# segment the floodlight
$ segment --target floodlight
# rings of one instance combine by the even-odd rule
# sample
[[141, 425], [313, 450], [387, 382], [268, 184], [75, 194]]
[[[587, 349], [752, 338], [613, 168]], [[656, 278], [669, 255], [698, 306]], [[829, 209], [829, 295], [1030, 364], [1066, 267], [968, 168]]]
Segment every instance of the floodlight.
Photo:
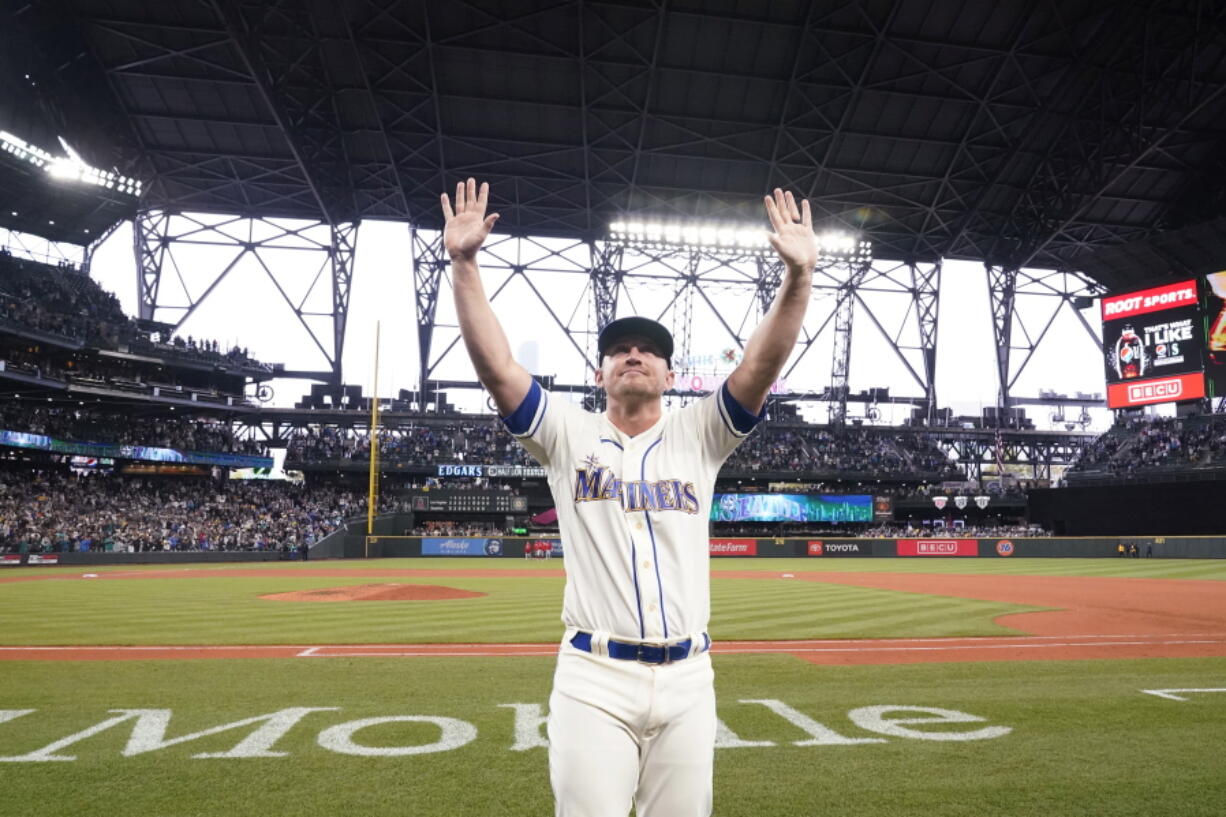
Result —
[[61, 180], [82, 180], [81, 166], [74, 164], [71, 160], [62, 158], [55, 160], [48, 165], [47, 172], [54, 178]]
[[66, 156], [56, 156], [6, 131], [0, 130], [0, 145], [7, 152], [45, 171], [57, 181], [76, 182], [113, 189], [117, 186], [119, 192], [138, 196], [142, 188], [138, 180], [124, 176], [116, 171], [105, 171], [88, 165], [63, 137], [56, 137]]
[[842, 231], [827, 231], [818, 235], [819, 257], [825, 261], [867, 262], [871, 261], [872, 255], [871, 241], [864, 239], [860, 239], [849, 233]]
[[615, 221], [610, 224], [610, 240], [630, 246], [664, 250], [686, 249], [713, 252], [733, 252], [737, 254], [758, 254], [770, 250], [765, 231], [740, 224], [723, 224], [711, 222], [691, 223], [644, 221]]

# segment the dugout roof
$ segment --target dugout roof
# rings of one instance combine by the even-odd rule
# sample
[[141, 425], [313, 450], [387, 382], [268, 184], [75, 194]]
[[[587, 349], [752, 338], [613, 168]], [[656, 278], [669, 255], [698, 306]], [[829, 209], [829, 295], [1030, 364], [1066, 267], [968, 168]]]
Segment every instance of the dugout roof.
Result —
[[[64, 120], [79, 122], [94, 154], [105, 154], [147, 183], [146, 206], [344, 221], [365, 216], [437, 224], [437, 194], [469, 174], [491, 182], [503, 229], [542, 235], [600, 237], [611, 221], [629, 214], [669, 219], [758, 220], [761, 194], [778, 184], [812, 197], [821, 223], [865, 230], [882, 257], [928, 259], [940, 256], [1059, 268], [1088, 267], [1097, 250], [1207, 221], [1226, 212], [1226, 4], [1207, 2], [956, 0], [514, 0], [36, 0], [16, 13], [16, 29], [35, 46], [21, 55], [45, 77]], [[1111, 265], [1099, 264], [1094, 276], [1113, 286]]]

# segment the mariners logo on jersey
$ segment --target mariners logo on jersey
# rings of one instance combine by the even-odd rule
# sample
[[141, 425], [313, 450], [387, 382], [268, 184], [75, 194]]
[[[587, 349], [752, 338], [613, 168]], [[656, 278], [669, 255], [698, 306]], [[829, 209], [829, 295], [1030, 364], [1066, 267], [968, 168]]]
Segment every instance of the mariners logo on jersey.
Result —
[[611, 468], [600, 463], [596, 455], [588, 455], [583, 461], [583, 467], [576, 469], [573, 496], [574, 502], [617, 501], [625, 512], [678, 510], [690, 514], [696, 514], [700, 508], [694, 483], [675, 479], [653, 480], [623, 480], [617, 477]]

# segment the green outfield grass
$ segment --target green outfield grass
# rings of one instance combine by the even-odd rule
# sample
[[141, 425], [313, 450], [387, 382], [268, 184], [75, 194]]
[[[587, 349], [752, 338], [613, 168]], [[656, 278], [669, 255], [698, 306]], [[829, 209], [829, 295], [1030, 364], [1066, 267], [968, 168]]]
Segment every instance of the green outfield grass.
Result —
[[[527, 574], [510, 578], [448, 577], [444, 579], [405, 579], [400, 584], [438, 584], [488, 594], [480, 598], [441, 601], [324, 603], [262, 600], [265, 594], [392, 581], [388, 579], [314, 577], [304, 570], [300, 578], [121, 579], [104, 581], [40, 582], [0, 585], [0, 620], [24, 622], [20, 628], [4, 628], [3, 643], [16, 645], [95, 644], [308, 644], [556, 641], [561, 633], [560, 613], [563, 581], [560, 577]], [[1035, 609], [1023, 606], [808, 582], [719, 579], [712, 580], [713, 630], [722, 639], [971, 635], [1003, 635], [1012, 632], [991, 622], [998, 615]], [[71, 611], [72, 626], [58, 615], [45, 615], [48, 609]]]
[[[517, 749], [516, 718], [544, 712], [554, 663], [548, 658], [324, 658], [156, 661], [0, 661], [0, 815], [164, 817], [482, 815], [540, 815], [552, 813], [544, 748]], [[825, 667], [782, 655], [716, 655], [719, 718], [743, 744], [717, 750], [716, 815], [755, 817], [844, 814], [859, 817], [1217, 817], [1226, 798], [1226, 693], [1197, 693], [1180, 702], [1144, 694], [1143, 689], [1226, 688], [1226, 658]], [[294, 572], [292, 577], [226, 575], [253, 565], [222, 566], [218, 574], [196, 579], [78, 579], [83, 572], [108, 573], [135, 568], [8, 569], [7, 576], [44, 574], [71, 580], [0, 583], [0, 642], [9, 645], [554, 641], [560, 636], [561, 564], [510, 560], [419, 559], [262, 565]], [[1226, 561], [957, 559], [721, 560], [713, 562], [713, 632], [719, 638], [1001, 635], [993, 617], [1034, 608], [784, 579], [784, 574], [811, 570], [1197, 579], [1226, 580]], [[447, 585], [488, 593], [484, 598], [436, 602], [289, 603], [260, 600], [265, 593], [389, 581]], [[875, 732], [869, 707], [942, 709], [965, 722], [910, 725], [919, 735]], [[335, 568], [441, 568], [456, 576], [328, 578], [320, 572]], [[473, 739], [447, 751], [404, 753], [440, 741], [441, 726], [424, 718], [441, 718]], [[279, 711], [288, 721], [261, 746], [265, 756], [247, 757]], [[500, 579], [463, 575], [466, 570], [495, 567], [516, 572]], [[85, 738], [82, 733], [125, 714], [116, 710], [145, 710]], [[933, 734], [985, 731], [975, 740], [933, 740]], [[879, 718], [937, 717], [888, 709]], [[414, 718], [358, 727], [364, 718]], [[762, 574], [754, 580], [721, 575], [746, 570]]]
[[[0, 814], [38, 817], [116, 814], [126, 817], [224, 817], [291, 814], [305, 817], [435, 815], [542, 815], [552, 813], [544, 748], [516, 751], [515, 711], [504, 704], [546, 704], [553, 662], [547, 658], [453, 659], [310, 659], [150, 662], [17, 662], [4, 665], [4, 709], [36, 711], [0, 725], [0, 756], [22, 758], [59, 741], [49, 753], [74, 760], [0, 762], [4, 785]], [[1226, 659], [1058, 662], [822, 668], [785, 656], [716, 656], [719, 717], [741, 741], [774, 744], [716, 750], [716, 814], [731, 817], [822, 815], [961, 817], [1217, 817], [1226, 801], [1226, 694], [1200, 695], [1181, 703], [1141, 693], [1142, 689], [1226, 686]], [[473, 740], [452, 750], [393, 756], [357, 756], [321, 746], [320, 737], [356, 720], [394, 716], [452, 718], [476, 728]], [[293, 707], [337, 708], [304, 715], [267, 749], [280, 757], [198, 758], [194, 755], [231, 753], [257, 729], [257, 723], [126, 756], [135, 727], [132, 719], [64, 746], [63, 740], [101, 724], [118, 709], [170, 710], [164, 742]], [[958, 742], [884, 735], [852, 722], [852, 711], [881, 705], [938, 708], [981, 719], [977, 722], [911, 726], [925, 733], [1008, 730], [998, 736]], [[432, 723], [394, 721], [350, 732], [353, 745], [389, 749], [435, 744], [442, 732]], [[776, 700], [845, 739], [885, 741], [847, 745], [796, 746], [811, 736], [764, 705], [748, 700]]]
[[[0, 631], [0, 643], [12, 645], [308, 644], [555, 641], [559, 636], [563, 579], [556, 575], [561, 562], [439, 558], [200, 567], [173, 571], [186, 576], [208, 571], [205, 578], [78, 579], [84, 573], [130, 572], [132, 568], [57, 568], [50, 575], [68, 579], [0, 584], [0, 621], [21, 623]], [[997, 615], [1041, 609], [1036, 607], [784, 579], [785, 574], [807, 570], [1134, 577], [1226, 580], [1226, 561], [1002, 559], [721, 559], [713, 564], [711, 631], [717, 639], [765, 639], [1006, 635], [1015, 632], [993, 623]], [[482, 598], [443, 601], [331, 603], [271, 601], [260, 596], [293, 591], [375, 583], [438, 584], [487, 594]], [[332, 568], [443, 569], [457, 575], [416, 577], [331, 577], [318, 574]], [[494, 568], [514, 570], [510, 577], [463, 576], [464, 570]], [[225, 574], [242, 570], [285, 570], [296, 575], [256, 577]], [[8, 576], [47, 574], [48, 568], [9, 569]], [[761, 573], [762, 579], [722, 577], [728, 571]]]

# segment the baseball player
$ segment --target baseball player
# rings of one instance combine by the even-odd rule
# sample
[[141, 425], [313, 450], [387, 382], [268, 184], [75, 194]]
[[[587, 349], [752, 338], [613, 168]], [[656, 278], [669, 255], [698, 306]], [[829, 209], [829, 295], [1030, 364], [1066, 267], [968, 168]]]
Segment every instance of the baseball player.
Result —
[[444, 245], [452, 261], [453, 288], [462, 338], [481, 382], [491, 395], [508, 429], [545, 469], [557, 507], [567, 578], [561, 617], [566, 627], [556, 668], [548, 722], [550, 773], [557, 814], [563, 817], [626, 817], [633, 804], [639, 817], [706, 817], [712, 811], [712, 775], [716, 719], [709, 635], [709, 520], [715, 479], [724, 460], [761, 419], [769, 389], [793, 349], [808, 305], [818, 250], [808, 205], [777, 189], [764, 202], [773, 232], [768, 239], [787, 267], [773, 305], [748, 342], [741, 362], [718, 391], [676, 412], [663, 413], [662, 394], [674, 384], [672, 337], [662, 325], [641, 317], [620, 318], [607, 325], [597, 338], [600, 363], [594, 380], [607, 394], [607, 410], [596, 414], [549, 394], [517, 363], [482, 286], [476, 255], [499, 215], [486, 215], [489, 186], [470, 179], [457, 185], [454, 203], [443, 194]]

